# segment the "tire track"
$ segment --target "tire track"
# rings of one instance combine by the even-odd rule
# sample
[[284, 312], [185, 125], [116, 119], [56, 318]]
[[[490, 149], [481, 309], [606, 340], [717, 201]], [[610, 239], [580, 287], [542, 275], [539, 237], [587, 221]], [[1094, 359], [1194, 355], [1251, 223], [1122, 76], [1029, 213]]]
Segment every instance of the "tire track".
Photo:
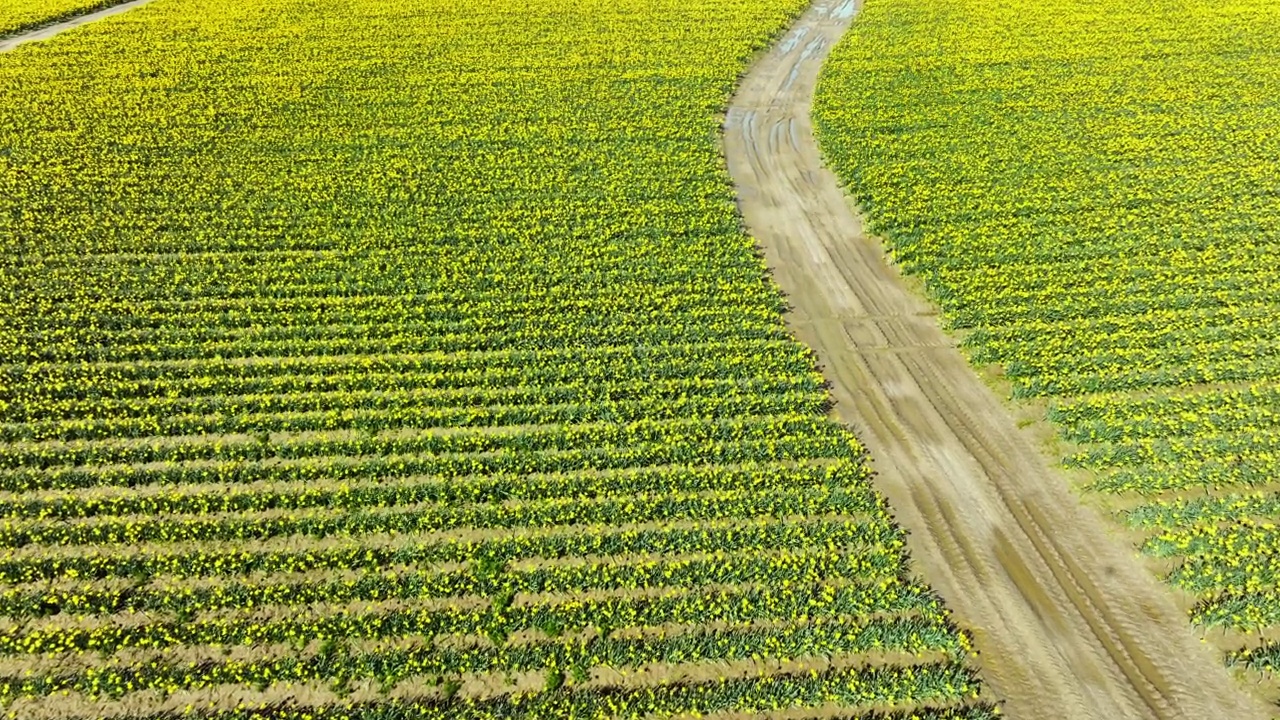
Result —
[[936, 322], [937, 310], [908, 288], [848, 203], [835, 176], [822, 165], [808, 113], [821, 64], [856, 12], [855, 0], [817, 0], [788, 34], [745, 75], [725, 120], [725, 151], [747, 227], [761, 244], [775, 280], [790, 297], [792, 330], [819, 353], [842, 419], [851, 425], [871, 452], [880, 485], [910, 535], [910, 547], [923, 574], [946, 599], [962, 623], [974, 631], [982, 671], [993, 694], [1007, 700], [1006, 711], [1013, 718], [1226, 718], [1244, 720], [1267, 717], [1265, 704], [1243, 692], [1207, 646], [1201, 643], [1167, 592], [1093, 511], [1085, 509], [974, 371]]

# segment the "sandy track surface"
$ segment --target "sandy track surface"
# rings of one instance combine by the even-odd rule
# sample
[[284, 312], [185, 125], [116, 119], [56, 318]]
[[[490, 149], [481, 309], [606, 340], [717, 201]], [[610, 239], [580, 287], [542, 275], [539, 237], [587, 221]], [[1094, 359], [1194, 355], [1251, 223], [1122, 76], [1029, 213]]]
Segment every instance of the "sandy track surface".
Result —
[[818, 0], [788, 34], [755, 64], [739, 88], [726, 120], [725, 149], [747, 226], [763, 247], [775, 277], [794, 307], [787, 320], [800, 338], [817, 351], [838, 404], [836, 411], [870, 448], [880, 487], [911, 534], [910, 545], [919, 568], [976, 636], [983, 675], [1012, 718], [1226, 718], [1241, 720], [1268, 717], [1264, 704], [1243, 691], [1207, 646], [1201, 643], [1169, 594], [1122, 543], [1110, 538], [1106, 521], [1080, 505], [1064, 478], [1054, 470], [937, 324], [934, 308], [911, 290], [885, 258], [878, 240], [868, 237], [833, 174], [821, 164], [808, 112], [821, 63], [857, 12], [854, 0]]
[[26, 43], [48, 39], [72, 28], [99, 20], [134, 9], [152, 0], [130, 0], [119, 4], [52, 24], [43, 26], [0, 39], [0, 53], [6, 52]]

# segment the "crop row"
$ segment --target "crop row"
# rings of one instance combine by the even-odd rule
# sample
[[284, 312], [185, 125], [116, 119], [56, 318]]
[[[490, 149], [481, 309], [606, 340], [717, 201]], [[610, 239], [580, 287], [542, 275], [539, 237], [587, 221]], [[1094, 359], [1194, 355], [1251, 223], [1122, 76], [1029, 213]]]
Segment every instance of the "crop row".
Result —
[[[720, 307], [721, 300], [706, 291], [716, 285], [704, 279], [698, 283], [655, 286], [627, 283], [604, 290], [571, 286], [533, 288], [518, 298], [492, 293], [439, 292], [415, 296], [391, 289], [381, 295], [344, 296], [328, 294], [307, 298], [206, 298], [188, 301], [171, 300], [106, 302], [93, 307], [62, 304], [41, 315], [15, 314], [14, 330], [22, 337], [34, 337], [34, 333], [50, 333], [55, 337], [71, 328], [93, 329], [104, 339], [118, 337], [113, 333], [154, 330], [247, 330], [269, 323], [284, 327], [329, 324], [343, 325], [478, 320], [487, 316], [509, 319], [526, 319], [553, 312], [566, 317], [603, 317], [615, 312], [680, 313]], [[758, 284], [741, 284], [732, 290], [739, 299], [758, 297], [762, 309], [782, 310], [779, 297]], [[40, 265], [26, 257], [24, 268], [37, 273]], [[151, 262], [147, 256], [139, 256], [137, 262]], [[263, 253], [257, 253], [261, 260], [270, 259]], [[67, 262], [80, 263], [80, 257]]]
[[[1069, 305], [1111, 303], [1118, 306], [1124, 303], [1142, 304], [1151, 299], [1184, 298], [1163, 308], [1152, 307], [1151, 313], [1189, 307], [1187, 300], [1212, 300], [1214, 295], [1196, 292], [1230, 282], [1232, 290], [1248, 290], [1240, 281], [1254, 277], [1264, 281], [1271, 279], [1269, 269], [1262, 265], [1280, 243], [1280, 234], [1247, 227], [1248, 215], [1220, 207], [1209, 211], [1225, 226], [1234, 221], [1239, 227], [1205, 227], [1203, 212], [1169, 207], [1182, 215], [1168, 220], [1182, 234], [1180, 252], [1171, 256], [1152, 254], [1121, 256], [1114, 252], [1125, 244], [1143, 240], [1143, 228], [1114, 228], [1114, 219], [1098, 214], [1080, 215], [1069, 225], [1061, 224], [1056, 216], [1001, 218], [988, 223], [977, 222], [954, 228], [962, 236], [967, 252], [960, 254], [948, 253], [931, 273], [949, 290], [943, 300], [962, 298], [971, 291], [1012, 300], [1036, 291], [1063, 291]], [[1014, 258], [984, 256], [981, 241], [992, 232], [1008, 232], [1014, 228], [1034, 230], [1063, 243], [1057, 248], [1029, 241], [1022, 256]], [[1128, 297], [1087, 292], [1096, 282], [1113, 291], [1138, 280], [1165, 291]], [[1213, 242], [1224, 229], [1255, 231], [1246, 242], [1227, 245]], [[1020, 302], [1010, 310], [1026, 318], [1028, 330], [1053, 322], [1052, 312], [1038, 318], [1026, 313], [1030, 310]], [[1090, 274], [1063, 278], [1063, 269], [1084, 260], [1090, 262]], [[1199, 272], [1206, 284], [1192, 287], [1176, 282], [1181, 272]], [[1012, 237], [996, 239], [986, 250], [996, 251]], [[1017, 327], [993, 328], [994, 322], [981, 324], [999, 332], [1016, 333]], [[1006, 273], [999, 287], [992, 282]], [[1090, 237], [1090, 243], [1079, 243], [1081, 237]], [[983, 307], [980, 311], [999, 311], [994, 307]]]
[[[140, 586], [116, 583], [55, 588], [31, 586], [8, 589], [0, 600], [8, 616], [18, 619], [34, 619], [67, 613], [67, 617], [82, 615], [110, 615], [118, 613], [165, 612], [187, 621], [204, 613], [242, 608], [300, 607], [315, 603], [342, 603], [421, 599], [424, 594], [456, 588], [493, 587], [496, 597], [508, 596], [517, 587], [541, 587], [548, 573], [510, 573], [504, 581], [456, 582], [467, 573], [442, 573], [423, 571], [396, 573], [389, 571], [332, 577], [244, 579], [212, 585], [177, 584]], [[883, 559], [862, 565], [852, 562], [849, 567], [868, 576], [865, 583], [832, 586], [833, 597], [855, 598], [841, 605], [849, 615], [861, 613], [883, 601], [919, 603], [929, 595], [926, 588], [895, 579]], [[772, 608], [785, 598], [794, 612], [823, 607], [832, 601], [810, 584], [824, 579], [813, 575], [819, 564], [799, 562], [790, 570], [780, 566], [775, 575], [779, 584], [768, 583], [762, 588], [741, 587], [723, 591], [733, 596], [724, 598], [725, 603], [743, 603], [748, 595]], [[600, 569], [595, 582], [618, 591], [635, 590], [637, 583], [663, 577], [662, 569], [639, 566]], [[569, 591], [560, 602], [610, 615], [634, 603], [648, 603], [644, 595], [600, 598], [588, 601]], [[696, 586], [679, 590], [680, 577], [663, 597], [704, 597], [715, 588]], [[684, 574], [687, 580], [716, 577], [712, 562], [678, 564], [691, 568]], [[476, 622], [488, 613], [483, 604], [474, 609], [437, 608], [432, 612], [462, 613], [460, 622]], [[769, 561], [763, 561], [757, 571], [769, 573]], [[461, 624], [451, 632], [467, 632]], [[514, 620], [511, 629], [524, 627]], [[672, 613], [670, 602], [662, 612]], [[765, 618], [769, 615], [752, 615], [744, 617]], [[453, 577], [453, 584], [440, 585]], [[647, 624], [660, 624], [660, 617]], [[698, 619], [690, 615], [687, 623]]]
[[113, 420], [126, 428], [128, 421], [172, 422], [175, 417], [229, 416], [234, 417], [288, 414], [358, 412], [405, 416], [474, 412], [517, 412], [516, 407], [536, 416], [539, 405], [587, 406], [607, 403], [641, 405], [658, 401], [700, 403], [714, 407], [715, 400], [766, 401], [771, 395], [821, 390], [823, 382], [815, 375], [759, 380], [714, 379], [635, 381], [620, 385], [586, 386], [511, 386], [500, 388], [387, 388], [364, 390], [330, 390], [264, 394], [205, 395], [185, 398], [158, 397], [118, 400], [100, 398], [39, 402], [32, 422], [22, 423], [23, 409], [11, 406], [8, 415], [18, 422], [8, 424], [9, 434], [16, 435], [21, 427], [75, 427], [80, 419], [82, 425]]
[[[1023, 291], [1002, 286], [983, 291], [983, 306], [962, 305], [959, 300], [970, 293], [960, 294], [956, 288], [948, 287], [945, 292], [954, 294], [955, 300], [940, 299], [940, 303], [949, 313], [945, 318], [949, 327], [978, 330], [977, 339], [969, 346], [986, 353], [985, 339], [1015, 338], [1030, 344], [1038, 337], [1053, 342], [1058, 332], [1070, 330], [1074, 324], [1092, 322], [1096, 328], [1138, 323], [1144, 318], [1161, 313], [1174, 313], [1180, 324], [1185, 313], [1193, 324], [1201, 317], [1215, 313], [1230, 313], [1233, 308], [1261, 308], [1276, 293], [1276, 279], [1254, 268], [1220, 277], [1207, 277], [1203, 286], [1190, 287], [1173, 279], [1148, 280], [1141, 295], [1126, 294], [1135, 284], [1134, 271], [1123, 273], [1112, 282], [1099, 277], [1099, 286], [1089, 286], [1076, 290], [1051, 287]], [[1076, 336], [1091, 342], [1105, 338], [1101, 331], [1083, 335], [1077, 331]], [[1060, 274], [1071, 263], [1057, 263]], [[990, 350], [994, 357], [1000, 348], [998, 344]]]
[[[8, 355], [0, 355], [0, 362], [8, 363], [30, 357], [35, 345], [57, 346], [64, 338], [81, 345], [94, 348], [109, 347], [129, 354], [134, 347], [161, 345], [168, 347], [206, 346], [213, 343], [224, 343], [233, 347], [269, 343], [354, 340], [374, 341], [414, 337], [438, 337], [461, 338], [477, 335], [524, 337], [544, 331], [560, 332], [567, 336], [586, 331], [603, 332], [620, 327], [642, 329], [661, 322], [672, 310], [664, 307], [649, 309], [629, 304], [622, 307], [605, 307], [574, 312], [571, 308], [531, 308], [516, 312], [422, 320], [400, 317], [359, 316], [349, 319], [331, 317], [318, 322], [311, 318], [282, 315], [241, 328], [224, 328], [202, 324], [190, 326], [101, 331], [73, 326], [15, 334], [7, 338]], [[777, 315], [773, 308], [765, 307], [748, 312], [738, 309], [693, 306], [680, 308], [680, 314], [699, 324], [718, 326], [751, 320], [776, 323]], [[40, 359], [67, 361], [70, 357]]]
[[[339, 703], [317, 707], [291, 703], [267, 704], [213, 712], [206, 715], [212, 720], [456, 720], [503, 720], [514, 717], [636, 717], [672, 715], [680, 713], [759, 712], [817, 708], [826, 705], [859, 708], [855, 716], [863, 720], [994, 720], [1000, 716], [999, 708], [988, 703], [975, 703], [981, 684], [974, 672], [959, 662], [904, 666], [833, 668], [829, 670], [704, 681], [685, 681], [639, 688], [611, 687], [519, 693], [481, 699], [440, 695], [363, 704]], [[151, 720], [178, 720], [180, 712], [162, 712], [139, 716]], [[907, 710], [884, 712], [883, 707], [913, 706]]]
[[1174, 465], [1202, 459], [1207, 456], [1221, 458], [1226, 461], [1251, 457], [1259, 459], [1275, 456], [1280, 447], [1280, 429], [1269, 427], [1254, 427], [1244, 431], [1206, 431], [1190, 436], [1167, 435], [1163, 437], [1139, 439], [1122, 443], [1098, 443], [1063, 459], [1065, 466], [1095, 469], [1114, 468], [1138, 465]]
[[269, 463], [234, 462], [175, 464], [153, 466], [118, 466], [70, 468], [43, 471], [22, 469], [0, 472], [0, 491], [21, 492], [80, 488], [227, 483], [320, 481], [422, 475], [456, 478], [478, 475], [558, 472], [615, 469], [657, 465], [702, 463], [725, 464], [849, 456], [853, 440], [833, 432], [830, 436], [785, 435], [755, 439], [678, 438], [672, 441], [621, 446], [592, 446], [563, 450], [548, 450], [532, 452], [510, 451], [470, 454], [412, 455], [369, 458], [322, 457]]
[[397, 329], [389, 331], [385, 337], [308, 337], [279, 340], [227, 340], [217, 339], [159, 343], [151, 342], [102, 346], [82, 343], [77, 339], [56, 344], [42, 343], [0, 354], [0, 363], [126, 362], [166, 360], [190, 360], [213, 356], [222, 358], [285, 357], [346, 354], [356, 352], [383, 354], [484, 352], [499, 350], [538, 350], [565, 346], [596, 347], [626, 344], [640, 334], [647, 340], [659, 344], [677, 342], [721, 342], [731, 340], [764, 340], [786, 338], [785, 331], [776, 319], [760, 322], [749, 317], [715, 324], [652, 325], [639, 334], [635, 326], [624, 325], [596, 327], [571, 325], [561, 329], [542, 325], [523, 330], [488, 332], [483, 330], [421, 334]]
[[1125, 396], [1098, 396], [1060, 403], [1050, 410], [1050, 419], [1059, 424], [1063, 438], [1080, 443], [1125, 442], [1145, 438], [1192, 436], [1199, 434], [1256, 428], [1270, 428], [1280, 423], [1280, 414], [1275, 409], [1280, 400], [1280, 389], [1269, 386], [1258, 385], [1240, 389], [1174, 394], [1165, 393], [1137, 398]]
[[[321, 293], [348, 296], [384, 293], [398, 283], [406, 295], [445, 292], [480, 292], [491, 287], [485, 276], [500, 268], [510, 279], [553, 286], [577, 282], [580, 288], [602, 289], [611, 285], [648, 281], [698, 283], [698, 277], [713, 270], [737, 277], [751, 261], [736, 253], [715, 252], [714, 246], [733, 237], [736, 227], [727, 222], [723, 197], [689, 199], [705, 201], [707, 208], [667, 213], [662, 223], [682, 231], [683, 253], [671, 252], [679, 247], [670, 235], [660, 234], [619, 239], [648, 245], [671, 255], [665, 267], [643, 266], [620, 267], [613, 252], [593, 252], [590, 245], [575, 243], [584, 251], [572, 266], [540, 259], [546, 266], [512, 264], [510, 259], [493, 256], [491, 247], [475, 252], [453, 253], [425, 242], [414, 251], [391, 252], [364, 245], [361, 252], [269, 254], [260, 264], [253, 250], [284, 249], [279, 241], [262, 240], [264, 246], [228, 246], [215, 237], [198, 238], [185, 233], [154, 237], [161, 248], [164, 240], [174, 238], [188, 247], [166, 249], [167, 257], [148, 253], [150, 262], [119, 263], [107, 248], [84, 247], [85, 261], [71, 267], [34, 263], [2, 269], [7, 284], [23, 287], [30, 295], [24, 306], [29, 309], [45, 300], [58, 300], [72, 279], [110, 291], [102, 296], [110, 301], [131, 299], [147, 301], [274, 296], [284, 298], [308, 297]], [[48, 219], [57, 222], [75, 219], [78, 213], [70, 207], [65, 217]], [[51, 207], [38, 198], [30, 198], [32, 208]], [[51, 226], [27, 228], [38, 235], [51, 230]], [[171, 212], [190, 216], [189, 208], [174, 207]], [[252, 222], [235, 230], [257, 231]], [[82, 240], [85, 232], [72, 230], [74, 240]], [[722, 196], [723, 188], [711, 186], [710, 193]], [[536, 253], [555, 252], [550, 243]], [[191, 262], [183, 259], [194, 250], [198, 252]], [[481, 271], [473, 275], [462, 274], [469, 269]], [[96, 303], [81, 301], [82, 305], [93, 308]]]
[[[749, 416], [820, 413], [830, 408], [830, 397], [823, 391], [802, 390], [768, 394], [729, 390], [709, 397], [691, 394], [673, 398], [521, 405], [469, 406], [434, 408], [413, 402], [413, 396], [373, 396], [361, 404], [375, 405], [378, 409], [356, 409], [332, 407], [306, 412], [183, 414], [159, 417], [120, 418], [100, 417], [88, 419], [0, 425], [0, 440], [18, 441], [131, 439], [218, 434], [293, 432], [349, 430], [372, 432], [405, 428], [479, 428], [523, 425], [576, 424], [611, 421], [618, 423], [695, 417], [710, 420]], [[401, 402], [408, 407], [395, 408]]]
[[1092, 361], [1105, 359], [1104, 353], [1149, 349], [1171, 349], [1192, 341], [1199, 345], [1220, 344], [1237, 341], [1274, 339], [1277, 334], [1273, 321], [1274, 305], [1267, 300], [1251, 306], [1236, 305], [1206, 309], [1164, 309], [1140, 315], [1091, 317], [1068, 321], [1042, 320], [1017, 326], [1011, 331], [994, 328], [977, 329], [965, 337], [965, 345], [972, 348], [973, 362], [1011, 364], [1022, 362], [1039, 365], [1060, 361], [1065, 353], [1076, 353]]
[[1223, 628], [1245, 634], [1255, 634], [1280, 623], [1280, 594], [1273, 588], [1246, 591], [1233, 588], [1199, 601], [1190, 609], [1189, 614], [1192, 621], [1201, 626]]
[[485, 530], [584, 524], [614, 524], [673, 521], [682, 519], [749, 518], [775, 515], [855, 514], [880, 505], [862, 493], [848, 493], [840, 489], [815, 488], [777, 489], [766, 492], [737, 490], [700, 492], [661, 491], [656, 493], [586, 499], [560, 498], [527, 502], [463, 504], [420, 503], [392, 508], [364, 508], [357, 510], [309, 509], [297, 512], [246, 512], [209, 516], [133, 516], [72, 521], [34, 522], [10, 522], [0, 529], [0, 548], [18, 548], [34, 545], [60, 546], [129, 543], [246, 540], [300, 535], [320, 538], [378, 533], [424, 533], [466, 529]]
[[[85, 651], [117, 652], [126, 648], [160, 648], [185, 644], [229, 644], [294, 643], [307, 638], [381, 638], [407, 634], [510, 634], [529, 629], [549, 629], [549, 634], [576, 633], [605, 620], [618, 628], [676, 623], [752, 623], [759, 620], [790, 619], [783, 611], [812, 616], [860, 615], [917, 611], [926, 619], [938, 614], [938, 602], [921, 587], [877, 575], [873, 569], [849, 569], [827, 562], [790, 564], [783, 559], [749, 569], [744, 562], [721, 573], [707, 568], [708, 562], [679, 562], [651, 574], [664, 582], [638, 585], [655, 592], [631, 595], [601, 592], [635, 588], [644, 575], [623, 567], [615, 578], [603, 573], [522, 573], [469, 588], [485, 594], [464, 602], [449, 592], [460, 588], [433, 587], [419, 582], [423, 575], [408, 575], [409, 589], [396, 589], [397, 597], [377, 593], [363, 598], [350, 589], [320, 602], [326, 583], [302, 586], [301, 601], [268, 602], [271, 592], [249, 597], [245, 587], [238, 593], [253, 605], [220, 605], [212, 600], [217, 593], [196, 593], [193, 607], [154, 597], [117, 611], [133, 616], [129, 625], [51, 617], [40, 623], [35, 615], [12, 614], [14, 619], [28, 620], [7, 632], [0, 646], [4, 656]], [[536, 591], [558, 594], [511, 605], [516, 593]], [[795, 594], [789, 604], [775, 588], [778, 583], [795, 593], [801, 588], [814, 593], [807, 597]], [[421, 603], [436, 593], [452, 602]], [[580, 598], [578, 592], [593, 591], [593, 598]]]
[[607, 422], [571, 425], [449, 431], [404, 429], [393, 433], [338, 436], [306, 436], [273, 441], [269, 438], [217, 437], [182, 438], [179, 442], [12, 445], [0, 449], [0, 470], [55, 470], [70, 466], [224, 461], [259, 462], [271, 459], [296, 460], [326, 456], [352, 457], [458, 453], [535, 452], [555, 449], [671, 443], [701, 439], [721, 441], [749, 441], [808, 432], [817, 435], [844, 435], [839, 426], [813, 414], [754, 417], [743, 415], [717, 421], [682, 418], [668, 421], [646, 419], [624, 424]]
[[1280, 377], [1280, 358], [1276, 354], [1274, 345], [1263, 342], [1238, 348], [1228, 346], [1210, 347], [1200, 356], [1196, 350], [1180, 351], [1181, 361], [1163, 365], [1158, 359], [1148, 366], [1140, 365], [1153, 359], [1133, 357], [1098, 372], [1053, 373], [1024, 378], [1014, 382], [1013, 395], [1018, 398], [1076, 396], [1092, 393], [1144, 392], [1168, 389], [1183, 389], [1191, 386], [1249, 384], [1274, 384]]
[[586, 658], [595, 667], [625, 669], [656, 663], [672, 664], [740, 660], [762, 656], [786, 658], [836, 656], [872, 650], [912, 652], [947, 651], [963, 656], [952, 627], [944, 622], [909, 620], [898, 621], [832, 622], [758, 629], [705, 630], [631, 639], [608, 637], [470, 648], [440, 648], [431, 643], [369, 652], [353, 652], [340, 649], [317, 653], [243, 660], [225, 659], [166, 666], [153, 663], [119, 666], [105, 664], [77, 672], [0, 676], [0, 698], [52, 695], [66, 690], [94, 696], [120, 696], [132, 691], [160, 689], [170, 692], [229, 684], [254, 686], [335, 678], [340, 682], [371, 678], [388, 687], [409, 676], [448, 673], [517, 672], [578, 665]]
[[1153, 529], [1171, 529], [1184, 528], [1198, 524], [1218, 526], [1227, 523], [1243, 523], [1252, 518], [1267, 518], [1280, 513], [1280, 495], [1270, 493], [1234, 494], [1158, 500], [1135, 507], [1125, 512], [1126, 524], [1132, 528]]
[[341, 485], [306, 483], [259, 486], [196, 486], [145, 493], [128, 491], [93, 496], [83, 493], [65, 493], [35, 498], [0, 498], [0, 517], [44, 522], [104, 516], [139, 515], [185, 515], [321, 508], [355, 511], [364, 508], [384, 508], [422, 503], [466, 504], [563, 499], [589, 500], [623, 496], [720, 491], [757, 491], [766, 493], [777, 487], [793, 489], [821, 486], [840, 487], [851, 494], [863, 494], [877, 503], [869, 486], [860, 484], [870, 474], [866, 466], [847, 460], [830, 464], [744, 466], [737, 468], [676, 466], [608, 472], [510, 476], [498, 475], [467, 480], [446, 480], [424, 477], [399, 480], [383, 478]]
[[[454, 384], [463, 378], [435, 376], [401, 376], [390, 378], [373, 375], [354, 381], [341, 377], [321, 379], [299, 378], [295, 387], [277, 387], [283, 384], [246, 381], [234, 392], [203, 391], [177, 397], [161, 395], [158, 389], [139, 397], [90, 397], [38, 400], [34, 408], [24, 408], [11, 404], [6, 415], [14, 421], [52, 419], [63, 422], [79, 418], [101, 419], [160, 418], [177, 415], [223, 414], [228, 415], [318, 411], [369, 410], [399, 411], [465, 407], [474, 410], [492, 406], [600, 402], [659, 398], [675, 400], [710, 394], [751, 393], [766, 395], [772, 392], [820, 389], [821, 378], [811, 373], [807, 375], [781, 375], [767, 380], [729, 377], [620, 378], [595, 385], [550, 382], [544, 385], [520, 384], [518, 377], [508, 386]], [[498, 378], [488, 377], [485, 382], [494, 383]]]
[[654, 555], [712, 552], [732, 553], [756, 550], [798, 551], [808, 547], [903, 547], [901, 531], [889, 524], [883, 508], [872, 521], [828, 515], [805, 519], [763, 518], [691, 522], [686, 526], [644, 527], [593, 527], [589, 533], [571, 526], [540, 533], [509, 533], [476, 539], [452, 536], [428, 540], [412, 538], [402, 542], [373, 543], [374, 534], [361, 536], [348, 543], [313, 545], [291, 538], [288, 548], [270, 549], [265, 542], [176, 544], [94, 548], [89, 554], [58, 554], [50, 550], [0, 558], [0, 581], [13, 584], [84, 579], [95, 582], [114, 577], [145, 581], [160, 574], [172, 579], [347, 570], [375, 571], [384, 567], [437, 563], [465, 563], [477, 558], [484, 562], [498, 563], [537, 558], [549, 560], [583, 556]]
[[1102, 475], [1088, 485], [1089, 490], [1110, 494], [1126, 494], [1153, 495], [1186, 492], [1203, 492], [1229, 490], [1238, 491], [1268, 485], [1276, 480], [1273, 455], [1265, 452], [1260, 454], [1241, 453], [1228, 457], [1171, 464], [1118, 469]]
[[537, 350], [410, 354], [355, 353], [300, 357], [287, 356], [237, 359], [206, 358], [190, 361], [164, 361], [105, 364], [23, 364], [0, 367], [0, 375], [8, 402], [25, 397], [53, 400], [99, 396], [116, 398], [170, 396], [184, 397], [248, 391], [274, 393], [332, 389], [374, 389], [360, 379], [365, 376], [385, 388], [500, 388], [513, 386], [611, 382], [631, 379], [758, 378], [765, 373], [796, 375], [812, 372], [812, 354], [792, 343], [764, 340], [733, 340], [722, 342], [690, 342], [652, 345], [555, 348]]

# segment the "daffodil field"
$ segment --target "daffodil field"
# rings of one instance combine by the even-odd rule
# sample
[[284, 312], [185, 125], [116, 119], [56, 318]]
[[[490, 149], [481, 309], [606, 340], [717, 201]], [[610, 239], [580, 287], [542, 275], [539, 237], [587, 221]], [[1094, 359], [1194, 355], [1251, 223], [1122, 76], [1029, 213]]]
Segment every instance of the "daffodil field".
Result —
[[1095, 0], [1049, 5], [1018, 0], [870, 0], [825, 68], [814, 112], [824, 153], [865, 209], [898, 263], [923, 281], [977, 365], [998, 365], [1016, 397], [1044, 403], [1066, 449], [1066, 466], [1091, 472], [1084, 490], [1109, 504], [1168, 582], [1186, 593], [1189, 617], [1220, 645], [1228, 664], [1269, 674], [1280, 667], [1280, 476], [1280, 60], [1280, 5], [1262, 1]]
[[719, 117], [739, 72], [804, 8], [803, 0], [157, 0], [139, 9], [0, 55], [0, 664], [0, 710], [10, 718], [637, 718], [790, 712], [886, 720], [995, 717], [976, 677], [968, 637], [910, 568], [903, 535], [870, 483], [863, 448], [827, 415], [829, 397], [809, 351], [785, 332], [782, 301], [740, 224], [718, 144]]
[[5, 0], [0, 6], [0, 38], [24, 30], [55, 22], [78, 15], [121, 3], [126, 0]]

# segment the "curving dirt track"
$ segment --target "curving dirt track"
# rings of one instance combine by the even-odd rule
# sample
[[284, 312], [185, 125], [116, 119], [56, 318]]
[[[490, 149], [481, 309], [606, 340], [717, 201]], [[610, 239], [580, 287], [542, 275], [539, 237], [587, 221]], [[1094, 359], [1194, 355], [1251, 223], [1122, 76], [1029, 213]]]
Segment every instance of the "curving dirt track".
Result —
[[762, 247], [775, 277], [794, 307], [787, 320], [799, 337], [816, 350], [833, 385], [839, 417], [852, 426], [871, 452], [881, 487], [910, 535], [917, 566], [975, 635], [982, 671], [993, 694], [1007, 701], [1006, 714], [1017, 719], [1209, 718], [1247, 720], [1269, 716], [1263, 703], [1243, 691], [1208, 647], [1200, 642], [1169, 594], [1126, 546], [1110, 538], [1106, 521], [1077, 501], [1064, 477], [1056, 473], [938, 325], [933, 307], [908, 287], [886, 259], [877, 240], [867, 236], [833, 174], [822, 165], [808, 114], [820, 64], [856, 14], [855, 0], [817, 0], [786, 36], [755, 64], [738, 89], [725, 122], [725, 152], [747, 226]]
[[147, 3], [152, 0], [129, 0], [119, 4], [50, 24], [39, 27], [10, 36], [0, 38], [0, 53], [7, 52], [25, 43], [43, 40], [50, 38], [72, 28], [131, 10]]

